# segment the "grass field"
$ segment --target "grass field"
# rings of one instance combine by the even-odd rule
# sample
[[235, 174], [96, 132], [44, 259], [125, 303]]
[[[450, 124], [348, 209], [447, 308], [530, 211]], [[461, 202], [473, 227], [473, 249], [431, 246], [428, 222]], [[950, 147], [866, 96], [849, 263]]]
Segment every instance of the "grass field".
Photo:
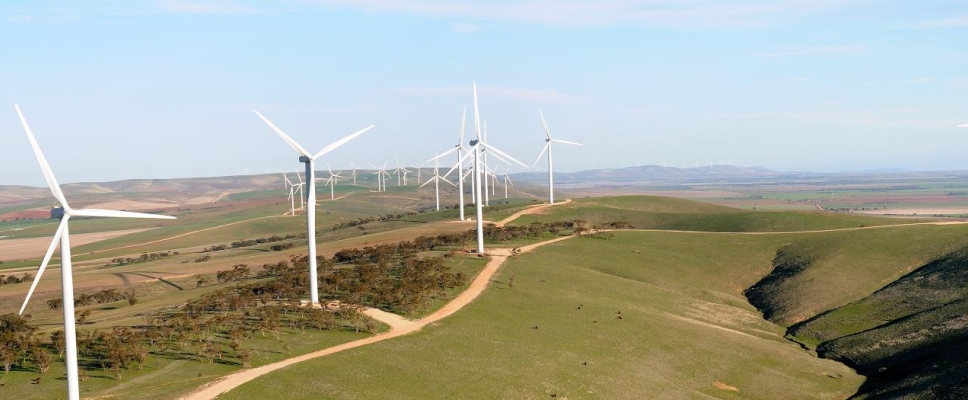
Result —
[[[265, 398], [286, 389], [289, 398], [548, 398], [553, 394], [561, 398], [640, 398], [647, 393], [672, 398], [708, 396], [723, 398], [784, 398], [792, 392], [803, 398], [843, 398], [853, 393], [863, 380], [841, 364], [818, 359], [783, 338], [784, 330], [763, 320], [741, 293], [768, 271], [775, 249], [791, 237], [661, 233], [619, 233], [613, 240], [575, 239], [546, 247], [510, 260], [483, 296], [456, 315], [413, 335], [307, 362], [267, 375], [230, 392], [226, 398]], [[507, 286], [512, 275], [516, 285]]]
[[655, 197], [632, 196], [577, 199], [569, 204], [555, 207], [542, 214], [527, 215], [515, 221], [513, 225], [526, 225], [534, 221], [547, 222], [581, 219], [594, 224], [613, 222], [627, 222], [640, 229], [728, 232], [776, 232], [850, 228], [867, 226], [909, 223], [918, 221], [841, 214], [813, 211], [748, 211], [689, 200]]
[[[820, 359], [785, 337], [790, 337], [833, 358], [864, 348], [963, 311], [964, 289], [951, 289], [949, 296], [911, 306], [910, 296], [928, 297], [933, 292], [911, 273], [947, 257], [953, 260], [944, 265], [945, 274], [968, 262], [953, 256], [968, 245], [968, 226], [889, 226], [917, 221], [810, 211], [751, 211], [686, 200], [643, 195], [580, 199], [514, 220], [513, 225], [581, 219], [594, 223], [627, 222], [640, 229], [694, 232], [616, 232], [614, 239], [576, 238], [512, 258], [480, 298], [458, 313], [417, 333], [296, 365], [255, 380], [230, 393], [226, 398], [270, 398], [284, 391], [291, 398], [601, 398], [641, 398], [644, 393], [673, 398], [784, 398], [795, 392], [798, 398], [844, 398], [873, 384], [839, 362]], [[176, 305], [220, 287], [193, 288], [193, 274], [211, 274], [240, 262], [256, 266], [306, 252], [304, 240], [291, 240], [297, 246], [282, 252], [270, 252], [267, 245], [209, 253], [211, 261], [192, 263], [202, 247], [246, 239], [304, 231], [305, 216], [282, 216], [289, 206], [255, 192], [188, 211], [175, 224], [75, 248], [75, 283], [83, 291], [134, 284], [143, 295], [138, 305], [114, 304], [91, 306], [93, 323], [83, 329], [139, 324], [144, 312]], [[473, 224], [453, 222], [458, 210], [426, 213], [331, 231], [331, 225], [372, 216], [421, 210], [429, 200], [424, 193], [391, 186], [387, 193], [351, 192], [338, 202], [321, 201], [317, 211], [321, 255], [340, 249], [407, 240], [417, 236], [468, 231]], [[95, 374], [81, 386], [85, 396], [114, 394], [119, 398], [173, 398], [239, 366], [155, 357], [143, 371], [127, 371], [122, 382]], [[1, 381], [30, 399], [60, 396], [63, 385], [55, 365], [42, 388], [27, 381], [37, 373], [17, 370]], [[30, 309], [44, 329], [59, 325], [59, 313], [45, 309], [43, 300], [59, 295], [55, 258]], [[289, 333], [293, 355], [361, 337], [348, 332]], [[176, 249], [184, 253], [169, 260], [104, 268], [105, 258]], [[534, 203], [529, 199], [499, 200], [487, 210], [486, 220], [498, 221]], [[2, 306], [17, 307], [28, 284], [3, 285]], [[256, 365], [289, 357], [273, 340], [264, 343]], [[80, 232], [136, 227], [79, 219]], [[484, 263], [472, 258], [453, 261], [461, 272], [475, 273]], [[43, 237], [54, 226], [38, 225], [17, 232]], [[536, 242], [536, 238], [488, 245], [508, 248]], [[803, 231], [873, 227], [879, 228], [816, 233]], [[893, 323], [904, 318], [917, 324]], [[896, 281], [900, 287], [885, 292]]]

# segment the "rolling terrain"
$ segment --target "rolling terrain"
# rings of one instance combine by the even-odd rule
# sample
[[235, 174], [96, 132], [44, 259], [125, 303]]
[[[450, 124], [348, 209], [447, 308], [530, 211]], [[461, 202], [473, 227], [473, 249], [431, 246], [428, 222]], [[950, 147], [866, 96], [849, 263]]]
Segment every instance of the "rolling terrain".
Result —
[[[550, 207], [536, 207], [532, 196], [520, 191], [510, 201], [494, 198], [484, 217], [514, 230], [565, 221], [580, 230], [619, 229], [566, 240], [508, 259], [478, 298], [450, 317], [432, 322], [418, 332], [282, 368], [232, 390], [228, 398], [265, 396], [282, 387], [299, 387], [293, 397], [387, 398], [500, 397], [635, 398], [629, 395], [647, 393], [670, 397], [775, 398], [793, 390], [803, 398], [842, 398], [932, 394], [961, 389], [965, 355], [959, 344], [965, 335], [963, 278], [960, 268], [968, 258], [968, 226], [932, 219], [897, 219], [816, 211], [762, 211], [659, 196], [584, 197]], [[270, 264], [305, 252], [304, 215], [287, 216], [289, 205], [276, 190], [240, 190], [203, 204], [188, 204], [194, 193], [150, 187], [163, 183], [146, 181], [115, 187], [110, 184], [72, 188], [89, 204], [120, 200], [110, 190], [150, 190], [125, 200], [147, 204], [178, 202], [178, 206], [151, 210], [180, 216], [176, 222], [77, 220], [77, 235], [129, 230], [118, 236], [74, 247], [78, 292], [136, 288], [138, 305], [113, 303], [79, 308], [92, 314], [82, 329], [98, 330], [142, 324], [145, 314], [178, 306], [233, 284], [196, 285], [196, 279], [238, 266]], [[395, 243], [423, 235], [460, 234], [474, 225], [455, 221], [457, 210], [426, 212], [434, 197], [412, 187], [393, 187], [382, 194], [351, 185], [338, 188], [339, 201], [320, 200], [317, 211], [321, 254], [331, 258], [340, 249]], [[92, 395], [122, 398], [138, 392], [146, 398], [175, 398], [241, 367], [237, 364], [158, 358], [143, 370], [129, 371], [121, 382], [107, 376], [82, 384]], [[359, 339], [359, 332], [283, 332], [292, 344], [283, 349], [279, 341], [251, 342], [266, 349], [256, 367]], [[46, 333], [59, 326], [60, 313], [44, 306], [60, 292], [55, 258], [28, 310]], [[28, 257], [0, 260], [0, 275], [33, 273], [44, 244]], [[55, 228], [38, 220], [22, 220], [13, 240], [45, 240]], [[0, 307], [17, 309], [28, 284], [0, 285]], [[29, 367], [0, 380], [44, 398], [49, 392], [29, 386]], [[555, 238], [547, 233], [542, 238], [495, 240], [487, 246], [510, 249]], [[17, 205], [0, 205], [9, 209], [41, 203], [21, 188]], [[168, 253], [163, 259], [114, 263], [148, 254]], [[482, 265], [455, 263], [455, 268], [474, 275]], [[333, 370], [321, 380], [310, 371]], [[224, 186], [201, 191], [235, 190], [229, 183]], [[182, 380], [178, 385], [157, 382], [169, 378]], [[279, 241], [255, 242], [276, 235]], [[375, 335], [390, 328], [380, 324]]]

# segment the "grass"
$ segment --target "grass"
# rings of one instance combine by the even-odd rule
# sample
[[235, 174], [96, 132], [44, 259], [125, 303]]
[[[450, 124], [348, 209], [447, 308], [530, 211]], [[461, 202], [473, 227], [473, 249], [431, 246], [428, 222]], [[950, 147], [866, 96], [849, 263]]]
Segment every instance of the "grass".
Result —
[[[108, 398], [172, 399], [188, 393], [199, 386], [220, 376], [241, 369], [234, 359], [211, 363], [151, 354], [143, 370], [128, 370], [124, 372], [121, 381], [117, 381], [107, 371], [95, 371], [87, 373], [90, 378], [80, 383], [81, 397], [111, 396]], [[252, 358], [253, 368], [297, 355], [362, 338], [370, 334], [341, 331], [322, 331], [308, 330], [304, 333], [286, 328], [279, 338], [289, 344], [289, 353], [284, 349], [280, 341], [269, 335], [263, 337], [257, 334], [244, 342], [246, 346], [257, 351]], [[31, 385], [30, 380], [41, 375], [34, 371], [13, 371], [0, 379], [7, 384], [0, 389], [0, 393], [16, 393], [17, 399], [41, 399], [62, 398], [66, 390], [66, 382], [63, 377], [65, 372], [63, 364], [55, 363], [39, 385]], [[387, 330], [388, 326], [380, 324], [379, 331]]]
[[569, 204], [553, 207], [540, 214], [525, 215], [512, 223], [516, 225], [526, 225], [536, 221], [545, 222], [580, 219], [596, 224], [612, 222], [627, 222], [640, 229], [724, 232], [777, 232], [851, 228], [867, 226], [909, 223], [917, 221], [810, 211], [747, 211], [688, 200], [648, 196], [622, 196], [601, 198], [578, 199]]
[[[560, 398], [639, 398], [648, 393], [667, 397], [782, 398], [794, 393], [803, 398], [847, 397], [863, 380], [838, 363], [817, 359], [783, 338], [783, 329], [763, 321], [740, 293], [767, 272], [774, 250], [790, 237], [665, 233], [621, 233], [611, 240], [575, 239], [548, 246], [510, 260], [482, 296], [462, 311], [418, 333], [310, 361], [256, 379], [227, 394], [225, 398], [266, 398], [285, 390], [288, 398], [547, 398], [554, 393]], [[512, 289], [506, 284], [513, 274], [516, 284]]]
[[[779, 266], [774, 279], [769, 277], [755, 286], [749, 294], [754, 304], [763, 309], [767, 318], [783, 326], [789, 326], [861, 299], [919, 267], [954, 250], [968, 245], [968, 225], [942, 226], [922, 225], [827, 233], [792, 241], [774, 262]], [[797, 260], [806, 263], [804, 267], [796, 265]]]

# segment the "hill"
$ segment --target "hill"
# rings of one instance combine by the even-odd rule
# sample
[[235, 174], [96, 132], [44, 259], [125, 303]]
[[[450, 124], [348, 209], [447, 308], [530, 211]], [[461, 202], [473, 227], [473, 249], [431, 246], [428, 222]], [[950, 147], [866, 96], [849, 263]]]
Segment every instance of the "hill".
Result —
[[535, 222], [549, 222], [565, 220], [583, 220], [593, 225], [600, 225], [617, 222], [624, 226], [641, 229], [725, 232], [777, 232], [853, 228], [869, 226], [908, 223], [918, 221], [831, 213], [816, 211], [749, 211], [690, 200], [652, 196], [617, 196], [609, 197], [577, 199], [568, 204], [554, 207], [545, 213], [529, 215], [514, 221], [515, 225], [525, 225]]

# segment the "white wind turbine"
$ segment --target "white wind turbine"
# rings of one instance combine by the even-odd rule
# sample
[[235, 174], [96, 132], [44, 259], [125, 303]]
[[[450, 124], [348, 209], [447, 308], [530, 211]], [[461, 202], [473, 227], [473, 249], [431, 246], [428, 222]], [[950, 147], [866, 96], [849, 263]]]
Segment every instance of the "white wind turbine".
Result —
[[339, 176], [341, 178], [340, 172], [335, 173], [334, 174], [327, 163], [327, 170], [329, 174], [329, 178], [326, 181], [324, 185], [329, 185], [331, 188], [331, 200], [335, 200], [334, 190], [335, 184], [337, 184]]
[[553, 173], [552, 148], [552, 143], [558, 143], [581, 146], [584, 146], [578, 143], [562, 140], [552, 138], [547, 124], [540, 108], [539, 111], [546, 136], [547, 136], [546, 143], [542, 151], [537, 158], [533, 166], [537, 166], [536, 165], [546, 151], [548, 155], [548, 170], [549, 192], [549, 204], [554, 204]]
[[444, 177], [439, 175], [439, 156], [437, 156], [430, 161], [434, 161], [434, 176], [426, 181], [424, 184], [420, 185], [420, 189], [421, 188], [434, 181], [435, 186], [436, 211], [440, 211], [440, 201], [439, 184], [441, 180], [451, 185], [456, 187], [456, 185], [448, 180]]
[[353, 184], [356, 185], [357, 185], [357, 177], [356, 173], [357, 169], [353, 163], [351, 161], [352, 171]]
[[289, 191], [289, 195], [288, 198], [291, 202], [291, 215], [295, 216], [294, 200], [295, 200], [294, 196], [295, 188], [296, 186], [290, 181], [285, 173], [283, 173], [284, 181]]
[[258, 116], [288, 144], [300, 154], [299, 161], [305, 164], [307, 177], [305, 182], [309, 184], [306, 200], [308, 207], [307, 218], [308, 259], [309, 263], [311, 304], [315, 306], [319, 304], [317, 273], [315, 219], [315, 207], [316, 203], [315, 188], [315, 160], [371, 129], [374, 125], [367, 127], [324, 147], [317, 153], [312, 155], [260, 113], [255, 111]]
[[79, 399], [79, 389], [75, 317], [74, 310], [71, 253], [68, 224], [71, 217], [107, 217], [161, 219], [176, 219], [168, 216], [110, 210], [88, 209], [72, 209], [68, 204], [19, 106], [14, 105], [44, 175], [46, 181], [53, 195], [61, 207], [52, 209], [51, 214], [52, 218], [61, 219], [57, 230], [33, 281], [19, 313], [22, 315], [45, 269], [48, 264], [59, 241], [61, 253], [61, 272], [65, 343], [65, 360], [67, 372], [68, 390], [68, 399], [75, 400]]
[[505, 199], [508, 199], [508, 192], [509, 186], [513, 186], [513, 182], [511, 180], [509, 176], [510, 164], [505, 171], [504, 176]]
[[439, 155], [430, 161], [435, 161], [452, 153], [457, 152], [457, 163], [455, 167], [458, 171], [459, 213], [459, 217], [461, 221], [465, 221], [464, 207], [465, 203], [464, 198], [464, 187], [463, 182], [466, 176], [463, 170], [462, 152], [470, 152], [463, 146], [464, 136], [464, 132], [466, 124], [466, 105], [462, 115], [462, 121], [458, 143], [451, 149]]
[[473, 85], [474, 101], [474, 112], [475, 132], [478, 138], [470, 142], [471, 147], [471, 151], [460, 160], [445, 176], [457, 168], [468, 158], [473, 155], [474, 159], [474, 172], [472, 175], [474, 178], [474, 186], [478, 195], [477, 201], [475, 201], [476, 213], [478, 252], [480, 254], [484, 253], [483, 234], [483, 206], [481, 200], [482, 186], [482, 180], [487, 178], [480, 173], [482, 166], [482, 149], [497, 155], [513, 161], [527, 168], [527, 166], [488, 143], [481, 141], [481, 127], [476, 85], [476, 81]]
[[376, 167], [371, 164], [371, 166], [377, 171], [372, 174], [377, 175], [377, 181], [378, 185], [377, 192], [386, 192], [386, 178], [389, 178], [391, 176], [385, 171], [386, 163], [385, 163], [380, 167]]
[[398, 160], [397, 162], [396, 160], [396, 168], [395, 168], [393, 173], [397, 176], [398, 186], [401, 186], [401, 180], [402, 176], [405, 176], [405, 173], [406, 169], [401, 167]]

